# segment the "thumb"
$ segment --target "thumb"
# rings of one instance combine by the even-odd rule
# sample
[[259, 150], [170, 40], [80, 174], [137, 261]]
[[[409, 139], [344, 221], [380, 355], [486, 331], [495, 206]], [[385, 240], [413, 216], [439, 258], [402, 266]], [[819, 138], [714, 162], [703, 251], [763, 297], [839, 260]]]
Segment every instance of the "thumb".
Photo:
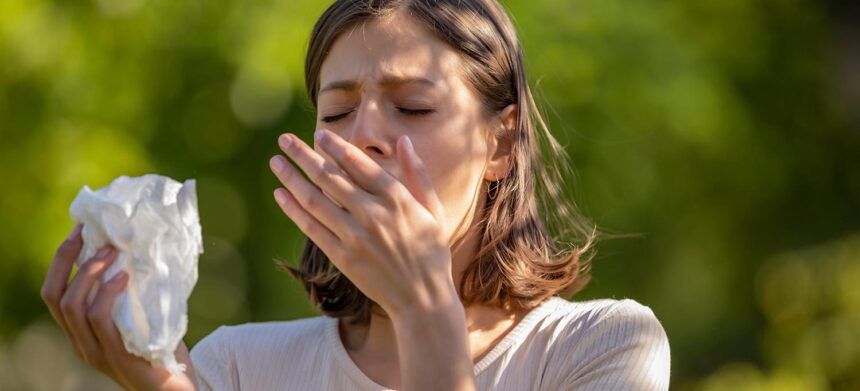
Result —
[[397, 151], [398, 161], [403, 170], [405, 178], [405, 184], [407, 188], [416, 200], [430, 212], [440, 223], [444, 217], [444, 209], [434, 189], [429, 175], [423, 162], [418, 156], [415, 151], [410, 138], [407, 136], [402, 136], [397, 143]]

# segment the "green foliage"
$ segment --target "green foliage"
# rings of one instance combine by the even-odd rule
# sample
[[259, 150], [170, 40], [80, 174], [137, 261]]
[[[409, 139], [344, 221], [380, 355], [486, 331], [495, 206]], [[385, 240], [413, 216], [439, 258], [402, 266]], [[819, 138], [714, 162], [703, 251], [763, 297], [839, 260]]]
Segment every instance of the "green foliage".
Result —
[[[653, 308], [669, 334], [673, 360], [673, 389], [819, 390], [860, 388], [860, 238], [859, 138], [845, 108], [835, 103], [834, 27], [818, 3], [807, 0], [693, 0], [666, 2], [634, 0], [505, 1], [519, 29], [530, 74], [554, 132], [573, 158], [577, 187], [566, 190], [600, 226], [613, 232], [644, 232], [643, 238], [606, 241], [594, 262], [593, 281], [575, 300], [603, 297], [633, 298]], [[47, 389], [88, 384], [96, 378], [75, 361], [39, 298], [38, 291], [56, 247], [73, 226], [67, 207], [82, 186], [101, 187], [117, 176], [155, 172], [178, 179], [197, 178], [205, 251], [200, 260], [200, 278], [190, 302], [190, 326], [186, 342], [192, 344], [222, 324], [316, 316], [297, 283], [276, 268], [272, 258], [296, 259], [304, 239], [271, 199], [277, 183], [268, 170], [268, 158], [278, 152], [276, 137], [286, 129], [309, 138], [314, 116], [303, 90], [303, 55], [312, 24], [327, 4], [315, 1], [217, 1], [117, 0], [75, 1], [3, 0], [0, 7], [0, 223], [0, 386]], [[27, 371], [26, 364], [50, 361], [59, 374], [48, 378]]]

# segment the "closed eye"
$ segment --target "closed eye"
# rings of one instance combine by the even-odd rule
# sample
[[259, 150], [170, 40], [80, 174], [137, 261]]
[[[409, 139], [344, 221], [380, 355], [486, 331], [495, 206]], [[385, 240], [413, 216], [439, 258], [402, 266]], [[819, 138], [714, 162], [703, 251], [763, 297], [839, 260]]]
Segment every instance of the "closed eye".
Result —
[[416, 116], [425, 115], [429, 114], [434, 112], [436, 110], [430, 109], [409, 109], [400, 107], [396, 108], [402, 113], [406, 115]]
[[349, 111], [344, 113], [330, 116], [326, 116], [321, 119], [323, 122], [327, 123], [331, 123], [339, 120], [346, 117], [346, 116], [352, 112], [353, 111]]
[[[398, 107], [398, 111], [406, 115], [413, 116], [418, 116], [430, 114], [436, 111], [432, 109], [410, 109]], [[321, 120], [326, 123], [332, 123], [344, 118], [353, 111], [343, 113], [329, 116], [322, 117]]]

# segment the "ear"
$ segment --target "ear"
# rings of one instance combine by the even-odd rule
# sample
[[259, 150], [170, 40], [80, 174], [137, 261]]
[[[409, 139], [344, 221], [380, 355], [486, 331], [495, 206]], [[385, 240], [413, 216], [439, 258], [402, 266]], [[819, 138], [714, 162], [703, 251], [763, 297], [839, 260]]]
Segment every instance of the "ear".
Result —
[[518, 112], [516, 104], [510, 104], [501, 111], [497, 119], [496, 126], [491, 133], [490, 148], [490, 158], [488, 162], [484, 177], [486, 181], [495, 181], [503, 178], [507, 176], [510, 169], [511, 154], [512, 150], [514, 130], [517, 124], [517, 116]]

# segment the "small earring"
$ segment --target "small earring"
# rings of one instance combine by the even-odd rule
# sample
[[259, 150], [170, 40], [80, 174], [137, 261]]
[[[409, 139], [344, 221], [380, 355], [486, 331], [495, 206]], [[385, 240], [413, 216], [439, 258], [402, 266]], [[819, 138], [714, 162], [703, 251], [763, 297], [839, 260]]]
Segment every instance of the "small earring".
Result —
[[493, 180], [495, 181], [491, 181], [488, 185], [488, 196], [489, 200], [495, 200], [498, 194], [498, 180]]

